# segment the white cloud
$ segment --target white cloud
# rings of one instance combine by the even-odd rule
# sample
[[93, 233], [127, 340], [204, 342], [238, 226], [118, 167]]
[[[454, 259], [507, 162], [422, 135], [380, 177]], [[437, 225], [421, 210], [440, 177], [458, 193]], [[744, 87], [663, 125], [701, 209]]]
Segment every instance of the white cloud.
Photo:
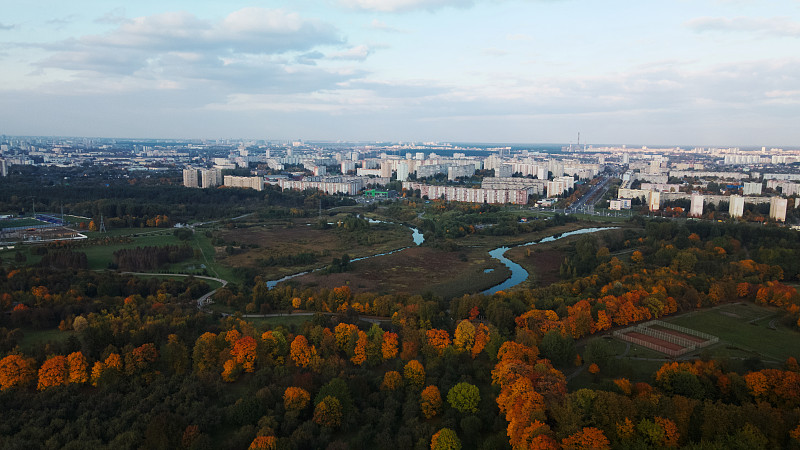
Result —
[[329, 57], [335, 60], [351, 60], [362, 61], [366, 59], [372, 51], [368, 46], [364, 45], [358, 45], [344, 51], [331, 54]]
[[388, 25], [384, 22], [374, 18], [370, 24], [369, 28], [386, 32], [395, 33], [406, 33], [406, 31]]
[[347, 7], [366, 10], [384, 12], [402, 12], [421, 9], [426, 10], [434, 10], [446, 7], [468, 7], [474, 4], [474, 0], [340, 0], [341, 4]]
[[[293, 92], [328, 88], [348, 78], [329, 69], [313, 68], [294, 70], [293, 65], [313, 66], [326, 57], [320, 48], [340, 48], [345, 44], [335, 27], [319, 20], [304, 18], [295, 13], [257, 8], [243, 8], [218, 21], [208, 21], [186, 12], [171, 12], [125, 20], [110, 32], [79, 37], [55, 43], [30, 45], [48, 51], [49, 55], [31, 65], [38, 69], [48, 71], [67, 71], [75, 83], [82, 79], [95, 80], [102, 77], [153, 80], [155, 86], [183, 87], [208, 88], [210, 84], [227, 85], [231, 88], [258, 92], [283, 90]], [[355, 46], [333, 54], [328, 60], [363, 60], [371, 53], [367, 46]], [[125, 86], [138, 86], [138, 83], [124, 83]]]
[[747, 17], [724, 18], [720, 17], [703, 17], [690, 20], [686, 24], [687, 27], [699, 32], [718, 31], [739, 31], [754, 32], [769, 35], [796, 37], [800, 37], [800, 23], [786, 17], [761, 18]]

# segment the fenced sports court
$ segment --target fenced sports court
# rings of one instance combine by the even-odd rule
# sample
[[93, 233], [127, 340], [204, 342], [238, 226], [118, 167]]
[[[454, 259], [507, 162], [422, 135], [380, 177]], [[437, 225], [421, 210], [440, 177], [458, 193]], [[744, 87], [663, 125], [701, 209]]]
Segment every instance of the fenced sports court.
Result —
[[719, 341], [718, 337], [687, 328], [661, 321], [654, 320], [623, 329], [614, 331], [613, 335], [621, 339], [665, 354], [674, 357], [714, 344]]

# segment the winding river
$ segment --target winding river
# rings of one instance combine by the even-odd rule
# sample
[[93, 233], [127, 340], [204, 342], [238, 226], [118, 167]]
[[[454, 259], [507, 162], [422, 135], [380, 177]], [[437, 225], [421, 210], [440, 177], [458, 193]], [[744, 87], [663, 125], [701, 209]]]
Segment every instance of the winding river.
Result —
[[587, 228], [564, 233], [552, 236], [546, 237], [540, 240], [517, 245], [510, 247], [500, 247], [490, 251], [489, 255], [499, 261], [511, 270], [511, 276], [503, 282], [488, 289], [482, 292], [482, 294], [491, 295], [499, 291], [508, 289], [521, 283], [527, 279], [529, 275], [527, 271], [520, 265], [512, 261], [504, 256], [505, 252], [514, 247], [523, 247], [543, 243], [550, 242], [574, 235], [585, 234], [608, 230], [617, 229], [617, 227], [602, 227], [598, 228]]
[[[540, 240], [529, 242], [508, 247], [503, 246], [490, 251], [489, 255], [503, 264], [511, 270], [511, 276], [501, 283], [483, 291], [482, 294], [491, 295], [499, 291], [508, 289], [521, 283], [527, 279], [529, 275], [527, 271], [520, 265], [512, 261], [504, 256], [505, 252], [514, 247], [523, 247], [543, 243], [555, 241], [569, 236], [592, 233], [608, 230], [617, 229], [617, 227], [600, 227], [596, 228], [587, 228], [568, 232], [547, 237]], [[270, 289], [274, 288], [279, 283], [314, 272], [324, 269], [327, 265], [315, 269], [288, 275], [276, 280], [271, 280], [266, 282], [267, 287]], [[390, 251], [352, 259], [351, 262], [360, 261], [381, 256], [385, 256], [398, 253], [411, 247], [407, 246]], [[423, 234], [416, 228], [404, 225], [411, 230], [413, 242], [417, 246], [421, 245], [425, 240]], [[371, 223], [386, 223], [393, 224], [395, 223], [366, 218]]]

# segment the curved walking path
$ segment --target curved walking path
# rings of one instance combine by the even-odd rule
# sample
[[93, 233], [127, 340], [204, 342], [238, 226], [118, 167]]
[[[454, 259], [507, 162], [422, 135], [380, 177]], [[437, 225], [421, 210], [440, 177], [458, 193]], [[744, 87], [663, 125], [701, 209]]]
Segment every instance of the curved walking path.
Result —
[[[296, 312], [270, 313], [268, 314], [242, 314], [241, 318], [261, 318], [280, 317], [303, 316], [311, 316], [319, 314], [330, 316], [337, 315], [338, 313], [331, 312], [311, 311], [298, 311]], [[358, 318], [364, 321], [377, 324], [381, 322], [390, 321], [391, 317], [371, 316], [365, 316], [359, 315]], [[230, 314], [224, 313], [222, 315], [228, 315]]]
[[[123, 274], [147, 276], [156, 276], [169, 277], [173, 276], [184, 277], [191, 277], [219, 282], [224, 288], [228, 283], [228, 281], [220, 278], [207, 276], [175, 273], [154, 273], [132, 272], [120, 272]], [[198, 309], [201, 309], [209, 303], [211, 296], [213, 296], [219, 288], [217, 288], [205, 294], [196, 300]]]

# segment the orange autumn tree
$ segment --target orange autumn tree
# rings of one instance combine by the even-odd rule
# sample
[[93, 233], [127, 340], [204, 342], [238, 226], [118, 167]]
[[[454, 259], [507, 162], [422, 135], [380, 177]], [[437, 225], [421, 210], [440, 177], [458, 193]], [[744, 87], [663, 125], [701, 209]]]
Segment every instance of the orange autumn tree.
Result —
[[105, 359], [104, 364], [106, 368], [115, 370], [121, 372], [123, 368], [123, 364], [122, 359], [120, 355], [116, 353], [110, 353], [108, 357]]
[[226, 331], [224, 339], [232, 348], [236, 341], [237, 341], [242, 337], [241, 333], [237, 330], [235, 329], [231, 329], [233, 330]]
[[424, 384], [425, 378], [425, 371], [423, 365], [419, 361], [415, 360], [411, 360], [405, 365], [404, 370], [404, 377], [409, 384], [410, 385], [419, 388]]
[[435, 329], [431, 329], [426, 331], [427, 344], [436, 350], [439, 355], [449, 346], [451, 342], [449, 334], [446, 330]]
[[107, 366], [101, 361], [96, 361], [93, 366], [91, 372], [91, 378], [90, 376], [92, 386], [98, 387], [98, 383], [104, 372]]
[[386, 390], [393, 391], [399, 388], [402, 384], [402, 377], [399, 372], [395, 371], [389, 371], [385, 373], [383, 381], [380, 388], [382, 390]]
[[474, 342], [470, 352], [472, 359], [476, 358], [483, 350], [488, 343], [490, 338], [490, 332], [488, 327], [481, 322], [476, 328], [476, 330]]
[[366, 349], [368, 342], [368, 338], [366, 333], [358, 329], [357, 336], [358, 336], [354, 350], [354, 354], [350, 360], [353, 364], [360, 366], [362, 364], [366, 361]]
[[69, 379], [69, 364], [67, 358], [61, 354], [48, 359], [43, 363], [38, 372], [38, 381], [37, 390], [43, 390], [50, 387], [66, 385]]
[[546, 418], [545, 411], [544, 395], [552, 397], [562, 397], [566, 391], [566, 381], [562, 373], [552, 368], [548, 361], [538, 359], [538, 348], [510, 341], [505, 341], [498, 352], [498, 362], [492, 372], [492, 384], [499, 384], [501, 389], [497, 399], [498, 406], [508, 422], [507, 433], [512, 448], [558, 448], [558, 443], [550, 436], [551, 430], [544, 422]]
[[237, 380], [239, 375], [241, 372], [241, 366], [231, 359], [226, 361], [223, 365], [223, 370], [221, 374], [222, 380], [226, 382], [233, 382]]
[[385, 332], [383, 336], [381, 348], [382, 356], [384, 360], [388, 360], [396, 358], [398, 353], [398, 334], [391, 332]]
[[677, 447], [680, 436], [676, 424], [672, 420], [665, 418], [659, 417], [655, 417], [655, 423], [659, 425], [664, 431], [664, 437], [661, 445], [668, 447]]
[[20, 387], [24, 387], [28, 385], [33, 381], [36, 371], [34, 366], [35, 362], [32, 358], [27, 358], [21, 355], [15, 354], [7, 356], [0, 361], [0, 389], [3, 390]]
[[255, 368], [257, 344], [254, 338], [250, 336], [245, 336], [236, 340], [230, 352], [237, 364], [240, 364], [245, 372], [250, 373], [254, 372]]
[[302, 335], [297, 335], [290, 345], [290, 357], [298, 367], [307, 367], [316, 355], [316, 350], [314, 346], [309, 346], [307, 339]]
[[158, 351], [153, 343], [147, 343], [135, 348], [130, 352], [125, 354], [125, 372], [128, 376], [148, 369], [152, 363], [156, 362], [158, 358]]
[[67, 356], [69, 368], [69, 383], [80, 384], [85, 384], [88, 380], [88, 369], [89, 365], [85, 356], [80, 352], [74, 352]]
[[430, 419], [435, 416], [438, 415], [441, 410], [442, 402], [442, 398], [438, 387], [431, 385], [423, 390], [420, 395], [420, 409], [426, 419]]
[[248, 448], [248, 450], [277, 450], [277, 438], [274, 436], [257, 436], [252, 442]]
[[308, 404], [310, 400], [310, 393], [304, 389], [297, 387], [288, 387], [285, 391], [283, 398], [284, 400], [284, 406], [287, 411], [298, 411], [304, 409]]
[[634, 425], [630, 418], [626, 417], [622, 423], [616, 423], [616, 428], [617, 434], [621, 439], [626, 440], [633, 438], [635, 431]]
[[562, 445], [564, 450], [608, 450], [611, 448], [609, 440], [607, 439], [602, 430], [594, 427], [584, 427], [582, 430], [575, 433], [562, 440]]

